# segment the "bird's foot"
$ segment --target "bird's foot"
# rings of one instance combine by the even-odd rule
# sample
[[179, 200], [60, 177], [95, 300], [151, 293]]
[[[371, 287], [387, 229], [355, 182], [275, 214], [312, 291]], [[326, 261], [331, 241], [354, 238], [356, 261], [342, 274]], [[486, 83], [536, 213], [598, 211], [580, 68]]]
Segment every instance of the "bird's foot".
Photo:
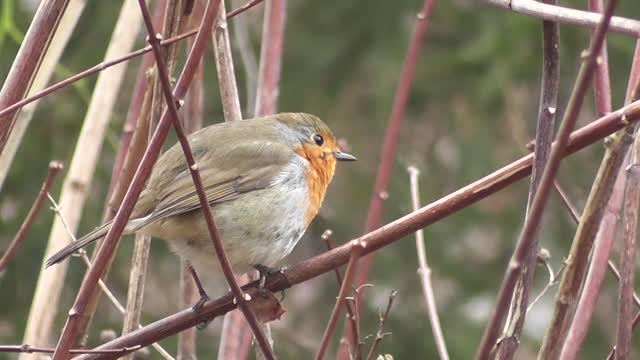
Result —
[[279, 268], [269, 267], [261, 264], [257, 264], [253, 266], [254, 269], [259, 272], [259, 278], [260, 282], [259, 285], [259, 289], [260, 291], [264, 290], [266, 281], [266, 278], [271, 275], [278, 273], [282, 273], [285, 268]]

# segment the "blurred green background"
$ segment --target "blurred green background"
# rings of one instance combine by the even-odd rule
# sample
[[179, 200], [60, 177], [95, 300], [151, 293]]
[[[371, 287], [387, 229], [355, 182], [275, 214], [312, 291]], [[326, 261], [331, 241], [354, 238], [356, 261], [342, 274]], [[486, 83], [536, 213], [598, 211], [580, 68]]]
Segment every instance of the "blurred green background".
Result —
[[[384, 213], [385, 223], [411, 211], [406, 167], [413, 164], [421, 170], [420, 185], [423, 204], [435, 200], [526, 154], [525, 143], [535, 135], [541, 65], [541, 21], [499, 9], [473, 0], [437, 1], [426, 37], [408, 107]], [[362, 233], [390, 111], [409, 40], [421, 0], [289, 1], [279, 103], [280, 111], [304, 111], [319, 115], [346, 141], [359, 162], [340, 166], [320, 214], [286, 264], [320, 253], [325, 249], [319, 235], [327, 228], [333, 229], [335, 243], [343, 243]], [[427, 250], [444, 334], [453, 360], [473, 357], [522, 223], [526, 204], [528, 181], [523, 181], [426, 229]], [[0, 195], [0, 249], [6, 249], [27, 213], [41, 185], [49, 160], [60, 159], [68, 166], [95, 80], [93, 76], [42, 100]], [[378, 352], [391, 354], [397, 359], [438, 358], [419, 285], [414, 237], [409, 237], [377, 252], [362, 316], [362, 334], [375, 334], [379, 310], [384, 307], [391, 288], [399, 291], [385, 330], [393, 334], [383, 339]], [[272, 325], [278, 356], [283, 359], [310, 358], [315, 353], [337, 293], [334, 275], [330, 273], [290, 289], [283, 304], [288, 313]], [[20, 344], [53, 216], [45, 207], [0, 283], [0, 344]], [[102, 61], [122, 1], [89, 1], [53, 80], [57, 81]], [[131, 61], [109, 128], [79, 232], [84, 233], [98, 225], [120, 135], [139, 61]], [[163, 243], [154, 241], [142, 321], [148, 323], [178, 310], [178, 260]], [[0, 79], [5, 79], [38, 2], [34, 0], [1, 0], [0, 12]], [[601, 359], [608, 354], [616, 332], [617, 284], [609, 274], [580, 358]], [[558, 178], [580, 208], [584, 203], [603, 151], [599, 143], [564, 161]], [[540, 241], [552, 254], [551, 262], [556, 269], [567, 252], [575, 227], [555, 194], [548, 205]], [[558, 113], [561, 117], [577, 71], [580, 51], [588, 46], [589, 32], [582, 28], [561, 26], [561, 88]], [[614, 109], [622, 105], [635, 41], [628, 36], [609, 35], [609, 55]], [[534, 359], [553, 308], [553, 290], [529, 314], [517, 358]], [[223, 120], [210, 48], [205, 55], [206, 125]], [[122, 241], [108, 284], [121, 301], [125, 301], [132, 241]], [[76, 257], [71, 262], [56, 326], [61, 330], [85, 269]], [[121, 315], [103, 299], [90, 339], [92, 346], [99, 343], [98, 334], [105, 329], [121, 330]], [[209, 358], [216, 353], [221, 320], [217, 320], [198, 334], [199, 356]], [[254, 50], [259, 55], [262, 5], [242, 15], [247, 19]], [[581, 127], [596, 118], [591, 91], [578, 121]], [[622, 1], [616, 14], [640, 19], [640, 8], [632, 1]], [[242, 104], [246, 103], [242, 66], [235, 54]], [[544, 286], [548, 274], [539, 267], [534, 294]], [[562, 5], [585, 9], [587, 1], [563, 0]], [[177, 336], [161, 343], [175, 355]], [[62, 176], [51, 194], [58, 197]], [[138, 47], [144, 46], [144, 35], [139, 36]], [[634, 351], [640, 351], [636, 333]]]

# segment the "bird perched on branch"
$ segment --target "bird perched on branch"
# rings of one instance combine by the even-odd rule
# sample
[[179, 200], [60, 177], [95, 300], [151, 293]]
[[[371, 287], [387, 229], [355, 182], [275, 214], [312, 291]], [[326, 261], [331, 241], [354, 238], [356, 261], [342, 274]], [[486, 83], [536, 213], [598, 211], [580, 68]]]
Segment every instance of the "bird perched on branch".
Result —
[[[312, 115], [301, 113], [283, 113], [264, 117], [212, 125], [191, 134], [189, 140], [225, 251], [235, 272], [242, 273], [256, 266], [272, 267], [292, 251], [321, 207], [327, 188], [333, 177], [337, 161], [355, 161], [355, 157], [341, 151], [333, 134], [324, 122]], [[188, 166], [179, 144], [175, 144], [159, 158], [125, 228], [124, 234], [140, 233], [165, 240], [176, 253], [185, 259], [201, 273], [221, 270], [206, 224]], [[62, 261], [77, 250], [105, 236], [113, 222], [107, 222], [90, 233], [63, 248], [46, 261], [47, 267]]]

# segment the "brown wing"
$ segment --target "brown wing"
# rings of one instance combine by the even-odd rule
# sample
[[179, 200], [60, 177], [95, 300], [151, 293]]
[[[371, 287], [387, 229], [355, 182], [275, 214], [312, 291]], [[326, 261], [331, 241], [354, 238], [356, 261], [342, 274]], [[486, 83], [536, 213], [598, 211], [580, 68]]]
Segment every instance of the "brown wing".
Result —
[[[261, 140], [242, 143], [229, 147], [233, 150], [227, 152], [215, 151], [198, 151], [198, 144], [194, 144], [194, 154], [198, 154], [196, 161], [199, 168], [205, 191], [209, 205], [231, 200], [244, 192], [265, 188], [271, 185], [273, 181], [287, 166], [295, 154], [286, 145], [272, 141]], [[149, 187], [141, 196], [141, 200], [149, 202], [143, 199], [154, 195], [155, 203], [145, 223], [149, 223], [160, 219], [195, 210], [200, 208], [200, 202], [195, 189], [191, 175], [184, 160], [182, 160], [183, 170], [178, 172], [180, 166], [174, 167], [176, 175], [167, 174], [163, 181], [155, 183], [150, 180]], [[173, 157], [169, 156], [169, 161], [177, 161]]]

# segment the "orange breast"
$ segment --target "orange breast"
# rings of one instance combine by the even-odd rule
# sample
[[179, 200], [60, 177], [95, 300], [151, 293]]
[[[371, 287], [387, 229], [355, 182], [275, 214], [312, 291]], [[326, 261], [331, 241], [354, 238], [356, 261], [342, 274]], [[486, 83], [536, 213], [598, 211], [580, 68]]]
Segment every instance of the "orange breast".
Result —
[[306, 144], [294, 150], [296, 153], [304, 157], [309, 161], [310, 165], [306, 171], [305, 175], [309, 191], [309, 203], [305, 215], [305, 225], [309, 224], [317, 214], [322, 204], [328, 186], [331, 181], [335, 171], [336, 160], [332, 154], [322, 153], [321, 148], [310, 144]]

